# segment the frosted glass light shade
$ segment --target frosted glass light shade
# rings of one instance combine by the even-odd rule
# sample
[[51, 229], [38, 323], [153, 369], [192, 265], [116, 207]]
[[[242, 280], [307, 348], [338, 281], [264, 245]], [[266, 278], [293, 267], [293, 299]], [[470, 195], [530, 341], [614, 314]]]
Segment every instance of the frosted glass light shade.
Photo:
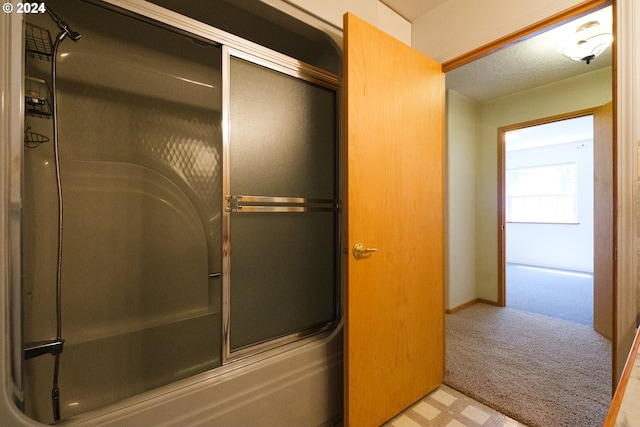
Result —
[[576, 31], [575, 35], [569, 40], [558, 47], [558, 51], [572, 60], [578, 62], [582, 61], [588, 64], [599, 55], [606, 50], [613, 40], [612, 34], [602, 27], [598, 21], [591, 21], [580, 26]]

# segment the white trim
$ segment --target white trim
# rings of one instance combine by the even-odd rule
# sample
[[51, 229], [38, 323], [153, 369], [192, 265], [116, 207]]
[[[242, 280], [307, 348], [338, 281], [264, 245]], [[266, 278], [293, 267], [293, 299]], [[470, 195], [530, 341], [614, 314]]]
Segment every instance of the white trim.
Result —
[[[2, 56], [0, 74], [0, 249], [0, 327], [4, 337], [11, 337], [12, 320], [11, 299], [21, 298], [19, 294], [12, 293], [12, 281], [19, 280], [20, 273], [18, 264], [12, 263], [11, 249], [17, 247], [10, 241], [19, 237], [10, 233], [12, 222], [14, 230], [19, 219], [21, 203], [20, 175], [21, 171], [23, 130], [23, 83], [22, 79], [23, 71], [22, 43], [23, 25], [22, 15], [3, 13], [0, 17], [0, 52]], [[22, 401], [20, 392], [14, 381], [12, 372], [11, 357], [12, 340], [4, 339], [0, 347], [1, 370], [0, 375], [1, 384], [0, 397], [0, 420], [8, 425], [15, 426], [35, 425], [20, 411], [14, 402]], [[19, 375], [20, 365], [15, 365], [16, 379], [20, 381]], [[17, 347], [15, 357], [21, 358], [21, 346]], [[13, 319], [19, 318], [20, 313], [13, 312]]]
[[640, 2], [622, 0], [617, 2], [617, 116], [617, 189], [618, 197], [616, 206], [617, 212], [617, 301], [616, 328], [617, 338], [615, 343], [617, 352], [616, 365], [616, 378], [620, 377], [634, 338], [638, 312], [638, 251], [639, 247], [638, 200], [638, 157], [640, 153], [640, 98], [638, 94], [640, 87], [640, 57], [637, 53], [637, 48], [640, 44]]

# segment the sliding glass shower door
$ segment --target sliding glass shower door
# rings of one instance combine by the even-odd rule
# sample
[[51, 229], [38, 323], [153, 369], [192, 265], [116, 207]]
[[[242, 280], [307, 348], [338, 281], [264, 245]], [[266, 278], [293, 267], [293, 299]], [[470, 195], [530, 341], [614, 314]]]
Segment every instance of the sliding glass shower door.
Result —
[[[12, 290], [18, 295], [14, 309], [21, 317], [14, 325], [16, 377], [21, 376], [24, 412], [35, 420], [52, 423], [102, 408], [147, 391], [211, 371], [220, 376], [229, 372], [223, 364], [332, 327], [338, 318], [338, 275], [337, 130], [339, 77], [235, 36], [160, 9], [149, 7], [150, 16], [79, 0], [49, 0], [46, 7], [53, 7], [83, 35], [77, 43], [65, 41], [56, 53], [24, 51], [25, 137], [19, 178], [23, 200], [12, 253], [18, 266]], [[25, 46], [38, 46], [59, 30], [46, 13], [25, 17]], [[53, 114], [36, 108], [51, 105], [55, 95], [57, 134], [54, 145]]]
[[337, 264], [336, 123], [337, 88], [321, 80], [256, 63], [256, 59], [239, 53], [228, 55], [229, 84], [228, 91], [229, 113], [224, 155], [227, 173], [223, 184], [226, 197], [223, 271], [226, 360], [235, 359], [260, 348], [269, 347], [328, 327], [337, 317]]

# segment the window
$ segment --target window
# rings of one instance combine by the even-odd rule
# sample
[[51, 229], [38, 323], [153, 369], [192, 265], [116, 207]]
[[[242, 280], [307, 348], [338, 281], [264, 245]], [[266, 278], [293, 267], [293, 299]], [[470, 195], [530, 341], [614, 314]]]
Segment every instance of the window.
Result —
[[569, 223], [577, 223], [577, 167], [575, 162], [540, 166], [508, 169], [506, 172], [507, 176], [506, 197], [506, 218], [508, 222]]

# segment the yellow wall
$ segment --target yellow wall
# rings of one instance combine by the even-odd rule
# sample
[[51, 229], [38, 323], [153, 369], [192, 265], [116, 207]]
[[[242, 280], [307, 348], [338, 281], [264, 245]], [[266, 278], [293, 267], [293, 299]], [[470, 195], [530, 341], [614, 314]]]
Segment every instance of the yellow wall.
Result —
[[447, 260], [446, 280], [447, 284], [446, 301], [446, 309], [452, 309], [477, 298], [476, 240], [477, 194], [476, 184], [478, 179], [477, 157], [478, 151], [478, 127], [479, 107], [477, 102], [450, 89], [447, 93], [447, 197], [447, 227], [446, 238]]

